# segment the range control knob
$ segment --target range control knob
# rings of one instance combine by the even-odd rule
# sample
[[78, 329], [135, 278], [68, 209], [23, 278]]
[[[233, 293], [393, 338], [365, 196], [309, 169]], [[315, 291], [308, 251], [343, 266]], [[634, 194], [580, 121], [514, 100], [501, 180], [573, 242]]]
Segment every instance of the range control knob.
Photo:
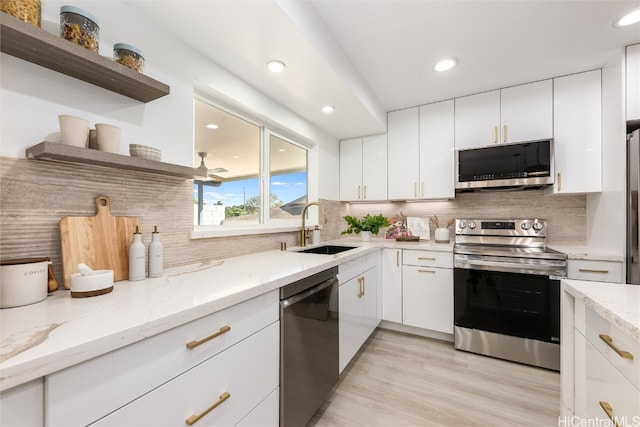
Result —
[[466, 222], [462, 221], [459, 224], [459, 228], [461, 229], [465, 229], [467, 226]]
[[525, 230], [529, 230], [531, 228], [531, 224], [528, 222], [523, 222], [521, 225], [521, 229], [527, 231]]
[[474, 228], [475, 230], [476, 226], [475, 222], [471, 221], [468, 224], [468, 228], [473, 230]]
[[543, 230], [544, 226], [543, 224], [539, 222], [535, 222], [534, 224], [533, 222], [533, 229], [537, 231]]

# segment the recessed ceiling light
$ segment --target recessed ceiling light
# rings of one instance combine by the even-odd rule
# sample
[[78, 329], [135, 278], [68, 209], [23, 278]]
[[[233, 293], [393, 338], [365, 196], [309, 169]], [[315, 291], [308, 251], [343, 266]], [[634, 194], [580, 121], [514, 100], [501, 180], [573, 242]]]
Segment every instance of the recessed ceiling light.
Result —
[[218, 129], [218, 125], [211, 123], [206, 125], [206, 128], [211, 129]]
[[434, 65], [433, 69], [436, 71], [441, 72], [446, 71], [456, 66], [458, 62], [456, 58], [446, 58], [439, 61]]
[[335, 108], [333, 105], [326, 105], [322, 107], [322, 112], [328, 114], [334, 112]]
[[286, 65], [282, 62], [277, 60], [273, 60], [266, 63], [269, 70], [275, 73], [279, 73], [283, 71], [286, 67]]
[[628, 12], [620, 18], [614, 22], [614, 27], [624, 27], [635, 24], [640, 22], [640, 8], [636, 8]]

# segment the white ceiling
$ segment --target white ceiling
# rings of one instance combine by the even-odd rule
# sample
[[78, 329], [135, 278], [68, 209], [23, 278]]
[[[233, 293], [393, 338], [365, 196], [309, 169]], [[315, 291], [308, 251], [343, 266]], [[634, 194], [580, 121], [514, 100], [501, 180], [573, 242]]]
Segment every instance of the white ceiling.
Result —
[[[453, 0], [209, 0], [154, 0], [145, 2], [145, 14], [172, 34], [267, 95], [339, 139], [386, 131], [386, 112], [469, 94], [601, 67], [626, 45], [640, 43], [640, 23], [624, 29], [613, 28], [612, 22], [626, 11], [640, 6], [640, 0], [568, 1], [546, 0], [457, 1]], [[436, 60], [445, 56], [456, 56], [460, 64], [448, 73], [436, 73], [431, 70]], [[270, 59], [281, 59], [288, 67], [283, 74], [274, 74], [267, 71], [265, 64]], [[322, 114], [320, 107], [325, 104], [333, 104], [337, 110], [331, 115]]]

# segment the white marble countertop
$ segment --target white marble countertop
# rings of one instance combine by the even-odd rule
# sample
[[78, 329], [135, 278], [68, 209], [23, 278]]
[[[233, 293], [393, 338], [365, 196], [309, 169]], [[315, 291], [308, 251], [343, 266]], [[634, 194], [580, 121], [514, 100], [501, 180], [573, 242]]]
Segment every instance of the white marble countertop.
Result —
[[111, 293], [92, 298], [71, 298], [69, 291], [57, 291], [42, 302], [26, 306], [0, 310], [0, 390], [4, 390], [90, 359], [265, 293], [302, 278], [385, 247], [429, 250], [452, 251], [453, 244], [441, 244], [430, 241], [416, 242], [398, 242], [382, 239], [374, 239], [370, 242], [362, 242], [356, 238], [346, 238], [321, 244], [342, 244], [358, 248], [335, 255], [322, 255], [296, 253], [302, 248], [290, 248], [286, 251], [271, 251], [167, 269], [162, 277], [134, 282], [122, 281], [116, 283]]
[[548, 245], [549, 248], [567, 254], [568, 259], [573, 260], [589, 260], [602, 261], [623, 262], [625, 257], [621, 253], [617, 253], [590, 248], [585, 246], [567, 245], [552, 245]]
[[599, 282], [571, 280], [562, 280], [562, 288], [578, 299], [584, 301], [585, 306], [593, 310], [607, 320], [616, 325], [636, 340], [640, 341], [640, 286]]

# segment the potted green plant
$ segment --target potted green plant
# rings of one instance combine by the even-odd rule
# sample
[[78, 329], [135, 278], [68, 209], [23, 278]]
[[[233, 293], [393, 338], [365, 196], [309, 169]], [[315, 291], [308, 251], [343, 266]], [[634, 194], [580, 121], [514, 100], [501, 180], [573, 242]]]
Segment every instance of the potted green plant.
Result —
[[387, 218], [384, 215], [380, 214], [374, 216], [367, 214], [361, 219], [349, 215], [342, 217], [347, 223], [347, 229], [342, 231], [340, 235], [356, 233], [355, 234], [360, 234], [363, 241], [369, 241], [372, 233], [377, 235], [380, 229], [389, 225]]

